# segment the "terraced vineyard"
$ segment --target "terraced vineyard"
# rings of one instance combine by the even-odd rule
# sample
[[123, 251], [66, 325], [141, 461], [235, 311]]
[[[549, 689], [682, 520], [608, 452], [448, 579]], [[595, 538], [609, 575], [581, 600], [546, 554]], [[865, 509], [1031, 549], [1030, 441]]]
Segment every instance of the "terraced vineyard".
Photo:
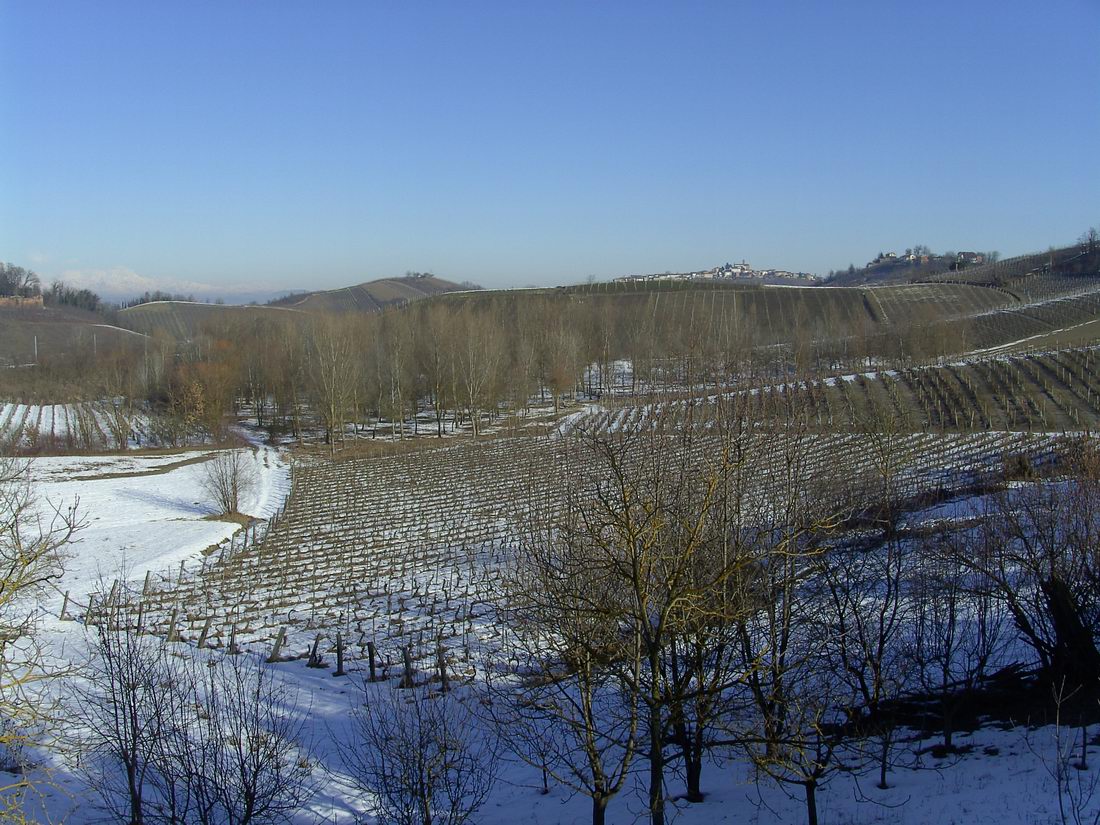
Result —
[[1037, 301], [1024, 305], [993, 310], [974, 315], [966, 321], [966, 334], [971, 345], [976, 348], [988, 348], [1004, 346], [1030, 338], [1090, 322], [1100, 317], [1100, 281], [1087, 291]]
[[823, 425], [857, 427], [862, 421], [872, 420], [879, 410], [890, 410], [910, 427], [939, 431], [1009, 430], [1018, 431], [1076, 431], [1095, 428], [1100, 421], [1100, 350], [1087, 348], [1032, 355], [989, 358], [942, 366], [854, 376], [849, 380], [836, 380], [826, 389], [806, 394], [816, 401]]
[[1016, 302], [1013, 296], [1002, 290], [962, 284], [946, 283], [942, 284], [916, 284], [897, 286], [868, 288], [863, 291], [875, 311], [876, 319], [885, 323], [897, 323], [928, 322], [945, 319], [955, 319], [1008, 307]]

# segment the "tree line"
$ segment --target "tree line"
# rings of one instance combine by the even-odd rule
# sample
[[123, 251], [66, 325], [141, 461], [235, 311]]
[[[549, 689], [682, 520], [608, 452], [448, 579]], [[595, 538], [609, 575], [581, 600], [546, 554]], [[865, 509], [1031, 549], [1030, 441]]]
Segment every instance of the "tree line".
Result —
[[[152, 407], [184, 426], [200, 425], [215, 436], [223, 435], [229, 417], [245, 408], [260, 427], [297, 437], [317, 428], [333, 451], [361, 433], [365, 421], [375, 435], [382, 426], [394, 437], [466, 431], [476, 436], [506, 415], [527, 415], [536, 406], [557, 414], [562, 403], [586, 397], [680, 393], [711, 387], [781, 382], [796, 376], [883, 363], [906, 364], [936, 355], [948, 343], [917, 319], [891, 327], [873, 322], [861, 305], [821, 301], [818, 314], [803, 304], [778, 301], [773, 309], [764, 298], [748, 313], [745, 297], [735, 292], [684, 291], [672, 293], [626, 295], [479, 293], [430, 299], [374, 315], [293, 313], [211, 319], [189, 340], [177, 341], [161, 330], [100, 366], [86, 363], [77, 371], [69, 361], [43, 365], [43, 371], [85, 383], [81, 396], [120, 395]], [[779, 329], [767, 319], [769, 311], [788, 313], [793, 325]], [[854, 312], [861, 325], [846, 323]]]

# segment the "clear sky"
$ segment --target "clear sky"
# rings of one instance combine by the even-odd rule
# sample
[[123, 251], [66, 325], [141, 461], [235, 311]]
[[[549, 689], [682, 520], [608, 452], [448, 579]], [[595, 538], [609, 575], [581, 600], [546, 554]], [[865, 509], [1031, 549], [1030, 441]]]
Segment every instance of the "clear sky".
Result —
[[129, 278], [135, 284], [324, 288], [420, 270], [491, 286], [561, 283], [626, 274], [706, 267], [729, 260], [819, 273], [918, 243], [942, 249], [1000, 250], [1005, 256], [1072, 241], [1100, 220], [1100, 2], [1096, 0], [992, 0], [828, 2], [366, 2], [69, 2], [0, 0], [0, 259], [32, 267], [47, 279]]

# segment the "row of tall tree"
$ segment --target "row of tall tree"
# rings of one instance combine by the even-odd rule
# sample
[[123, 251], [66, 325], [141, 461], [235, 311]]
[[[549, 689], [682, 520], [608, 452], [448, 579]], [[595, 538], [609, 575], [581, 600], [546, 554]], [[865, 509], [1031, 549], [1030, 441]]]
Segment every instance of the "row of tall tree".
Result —
[[125, 378], [144, 397], [181, 416], [200, 419], [214, 432], [220, 419], [244, 402], [261, 426], [298, 435], [317, 425], [334, 449], [364, 422], [384, 422], [397, 437], [419, 433], [426, 417], [438, 437], [461, 426], [476, 435], [502, 413], [524, 414], [536, 403], [558, 410], [562, 400], [618, 393], [680, 392], [761, 381], [781, 381], [799, 372], [861, 366], [888, 357], [907, 362], [918, 352], [927, 358], [938, 341], [922, 324], [888, 332], [864, 314], [861, 329], [842, 328], [841, 321], [852, 308], [824, 302], [819, 317], [805, 310], [792, 329], [779, 332], [743, 310], [735, 293], [683, 291], [679, 293], [624, 296], [500, 293], [433, 299], [375, 315], [307, 315], [296, 313], [209, 322], [195, 339], [171, 344], [162, 333], [137, 355]]

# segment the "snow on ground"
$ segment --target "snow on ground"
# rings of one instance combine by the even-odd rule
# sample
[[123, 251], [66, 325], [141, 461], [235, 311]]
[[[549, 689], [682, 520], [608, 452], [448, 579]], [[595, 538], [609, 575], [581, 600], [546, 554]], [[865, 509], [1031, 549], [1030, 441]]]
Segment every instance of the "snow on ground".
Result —
[[[820, 825], [979, 825], [1040, 825], [1060, 823], [1058, 786], [1052, 778], [1056, 752], [1075, 759], [1075, 730], [1049, 727], [1035, 729], [990, 727], [954, 736], [962, 753], [937, 759], [928, 752], [935, 740], [907, 740], [894, 754], [897, 766], [888, 773], [889, 790], [876, 789], [877, 769], [873, 764], [856, 774], [836, 774], [817, 792]], [[370, 800], [356, 791], [344, 771], [333, 738], [346, 736], [350, 705], [394, 689], [390, 683], [369, 685], [364, 695], [359, 674], [334, 679], [330, 670], [307, 669], [302, 660], [272, 666], [282, 682], [289, 686], [306, 721], [302, 737], [310, 751], [319, 790], [309, 806], [293, 819], [294, 825], [322, 822], [337, 823], [376, 822], [369, 816]], [[702, 776], [706, 801], [693, 805], [683, 801], [684, 783], [670, 775], [668, 821], [677, 825], [708, 825], [712, 823], [782, 825], [806, 822], [804, 798], [800, 787], [780, 788], [766, 778], [756, 779], [742, 758], [709, 761]], [[506, 757], [500, 766], [496, 786], [473, 822], [485, 825], [587, 825], [590, 821], [590, 801], [551, 781], [550, 794], [542, 795], [540, 772]], [[53, 778], [60, 788], [49, 793], [44, 804], [55, 815], [74, 825], [102, 821], [89, 804], [95, 796], [60, 766]], [[646, 822], [645, 761], [637, 760], [626, 788], [609, 803], [608, 825], [631, 825]], [[1083, 795], [1100, 780], [1096, 753], [1090, 771], [1079, 772], [1070, 767], [1071, 781], [1085, 783], [1076, 792]], [[1096, 799], [1084, 808], [1096, 817]], [[469, 736], [488, 736], [485, 730], [471, 729]]]
[[[64, 575], [57, 585], [56, 601], [68, 589], [76, 599], [96, 588], [100, 579], [143, 576], [146, 570], [159, 570], [199, 556], [202, 550], [231, 536], [240, 527], [236, 523], [210, 519], [215, 510], [201, 486], [204, 459], [212, 453], [193, 452], [165, 456], [81, 457], [44, 457], [33, 460], [31, 470], [40, 509], [65, 508], [75, 503], [84, 525], [68, 548]], [[242, 503], [242, 511], [260, 519], [271, 515], [278, 509], [289, 488], [289, 467], [276, 451], [266, 447], [250, 451], [258, 482]]]
[[[38, 458], [32, 465], [40, 502], [63, 507], [77, 499], [88, 524], [73, 544], [64, 576], [48, 602], [40, 633], [54, 656], [78, 659], [86, 647], [82, 625], [56, 619], [65, 590], [75, 598], [85, 598], [103, 576], [114, 578], [120, 569], [139, 581], [147, 569], [162, 570], [199, 557], [204, 549], [230, 536], [238, 526], [206, 518], [212, 513], [200, 489], [201, 460], [209, 453], [196, 451], [168, 456]], [[873, 764], [854, 774], [839, 774], [818, 792], [821, 825], [993, 823], [1060, 823], [1057, 785], [1051, 777], [1059, 748], [1068, 754], [1075, 731], [1064, 732], [1060, 742], [1055, 729], [990, 728], [956, 734], [956, 743], [968, 752], [939, 760], [926, 751], [933, 741], [909, 741], [899, 745], [888, 791], [876, 790]], [[363, 698], [357, 662], [348, 678], [334, 678], [330, 669], [309, 669], [300, 660], [269, 666], [291, 690], [305, 721], [305, 741], [314, 761], [319, 793], [294, 823], [352, 823], [371, 803], [353, 790], [343, 772], [333, 738], [347, 729], [349, 707]], [[705, 766], [703, 781], [708, 800], [695, 806], [676, 799], [683, 791], [682, 781], [671, 776], [669, 822], [685, 825], [712, 823], [797, 823], [806, 821], [801, 788], [781, 789], [767, 779], [756, 781], [743, 759], [728, 755]], [[519, 763], [504, 761], [496, 788], [474, 821], [488, 825], [589, 823], [590, 802], [558, 785], [542, 796], [538, 771]], [[81, 825], [99, 820], [92, 790], [70, 773], [61, 758], [52, 758], [54, 788], [39, 802], [54, 820]], [[290, 486], [286, 459], [272, 448], [254, 444], [253, 459], [261, 480], [242, 508], [256, 517], [270, 516], [279, 508]], [[608, 823], [645, 822], [645, 764], [639, 759], [628, 788], [609, 804]], [[1089, 784], [1100, 778], [1100, 765], [1087, 772], [1071, 771], [1071, 779]], [[176, 644], [182, 654], [215, 658], [221, 654]], [[367, 686], [368, 696], [392, 690], [390, 682]], [[471, 729], [470, 736], [489, 736], [488, 730]], [[949, 515], [930, 509], [924, 518]]]
[[[204, 550], [232, 536], [241, 525], [212, 518], [216, 510], [201, 487], [202, 465], [212, 451], [193, 451], [168, 455], [144, 456], [64, 456], [35, 458], [30, 463], [36, 507], [47, 521], [55, 508], [63, 512], [75, 504], [83, 526], [66, 549], [63, 574], [42, 601], [37, 636], [55, 665], [81, 661], [88, 647], [83, 624], [59, 619], [66, 593], [78, 609], [101, 584], [122, 577], [141, 581], [146, 571], [165, 572], [200, 558]], [[257, 518], [271, 517], [281, 507], [290, 488], [289, 465], [282, 454], [251, 439], [253, 446], [246, 449], [256, 474], [256, 483], [242, 501], [241, 511]], [[89, 788], [82, 788], [55, 759], [57, 788], [46, 793], [45, 806], [52, 820], [80, 823], [94, 818], [85, 803], [91, 798]], [[69, 692], [60, 681], [50, 686], [64, 693]]]

